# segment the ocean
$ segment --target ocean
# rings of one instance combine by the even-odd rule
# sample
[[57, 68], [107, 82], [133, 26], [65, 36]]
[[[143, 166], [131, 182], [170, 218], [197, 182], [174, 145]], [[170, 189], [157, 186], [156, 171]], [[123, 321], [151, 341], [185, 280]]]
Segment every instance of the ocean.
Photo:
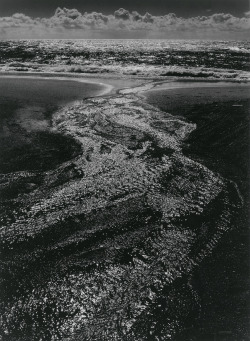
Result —
[[45, 72], [45, 71], [95, 74], [100, 73], [106, 73], [113, 74], [118, 73], [132, 76], [171, 77], [192, 77], [200, 79], [238, 79], [243, 80], [249, 78], [249, 63], [250, 45], [248, 41], [166, 40], [104, 40], [92, 39], [94, 40], [24, 40], [0, 41], [0, 48], [1, 52], [0, 59], [0, 70], [5, 71], [32, 72]]

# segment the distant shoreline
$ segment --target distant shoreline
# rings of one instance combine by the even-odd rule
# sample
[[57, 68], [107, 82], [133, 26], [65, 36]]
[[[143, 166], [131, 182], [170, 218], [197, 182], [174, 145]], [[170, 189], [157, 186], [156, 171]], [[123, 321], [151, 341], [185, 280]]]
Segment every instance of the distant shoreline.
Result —
[[[85, 83], [93, 83], [102, 85], [106, 87], [103, 94], [98, 96], [108, 95], [124, 89], [133, 88], [137, 88], [138, 84], [140, 86], [147, 84], [149, 84], [153, 87], [149, 89], [155, 91], [159, 90], [176, 89], [189, 87], [191, 84], [193, 87], [226, 86], [232, 84], [245, 85], [250, 84], [250, 80], [228, 79], [211, 79], [203, 78], [199, 79], [190, 77], [183, 77], [169, 76], [168, 79], [163, 79], [159, 76], [155, 77], [141, 76], [135, 75], [103, 74], [99, 73], [95, 74], [81, 73], [80, 74], [68, 72], [39, 72], [5, 71], [0, 71], [0, 77], [15, 77], [17, 76], [21, 78], [37, 78], [65, 80], [72, 80]], [[144, 91], [139, 96], [144, 97], [142, 94]]]

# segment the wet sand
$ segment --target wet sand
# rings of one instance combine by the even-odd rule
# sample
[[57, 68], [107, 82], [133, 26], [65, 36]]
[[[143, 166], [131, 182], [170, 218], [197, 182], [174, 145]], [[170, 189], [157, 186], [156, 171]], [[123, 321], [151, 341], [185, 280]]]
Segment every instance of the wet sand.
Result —
[[[139, 339], [149, 340], [163, 337], [167, 340], [174, 340], [183, 329], [185, 334], [179, 336], [181, 340], [200, 339], [211, 332], [198, 318], [200, 299], [209, 304], [209, 298], [202, 296], [204, 292], [197, 276], [203, 278], [203, 271], [208, 272], [204, 262], [217, 256], [208, 257], [220, 241], [232, 229], [232, 220], [242, 203], [234, 184], [204, 167], [201, 158], [196, 162], [184, 156], [182, 150], [189, 146], [186, 137], [191, 132], [195, 133], [193, 124], [182, 118], [168, 115], [147, 104], [137, 96], [142, 87], [102, 97], [92, 98], [55, 112], [50, 123], [61, 136], [71, 138], [82, 149], [79, 154], [51, 169], [45, 170], [38, 176], [37, 171], [11, 173], [2, 175], [1, 189], [3, 194], [1, 240], [2, 259], [1, 270], [3, 333], [5, 340], [28, 340], [36, 337], [46, 341], [50, 339], [87, 340]], [[40, 112], [40, 124], [30, 124], [33, 115], [22, 113], [26, 119], [17, 122], [25, 131], [39, 129], [50, 129]], [[201, 282], [209, 289], [215, 283], [214, 276], [209, 276]], [[193, 326], [197, 320], [198, 326], [187, 330], [186, 325]], [[233, 335], [235, 340], [239, 333], [237, 329]]]
[[249, 152], [250, 148], [249, 133], [250, 101], [250, 87], [245, 85], [236, 86], [228, 84], [224, 87], [219, 86], [189, 87], [189, 84], [182, 88], [180, 83], [175, 89], [163, 89], [150, 91], [145, 94], [148, 102], [158, 107], [162, 110], [189, 122], [195, 123], [197, 127], [183, 143], [183, 151], [188, 157], [205, 165], [214, 172], [236, 183], [245, 203], [234, 222], [234, 227], [223, 239], [214, 251], [213, 255], [202, 264], [194, 279], [194, 284], [201, 300], [201, 307], [200, 316], [195, 323], [192, 319], [188, 321], [189, 326], [177, 340], [225, 340], [229, 341], [238, 340], [247, 340], [250, 332], [248, 323], [250, 295], [249, 297], [250, 273], [249, 261], [250, 256], [249, 209], [250, 205], [249, 198]]
[[228, 83], [224, 86], [219, 83], [217, 85], [200, 83], [199, 86], [195, 83], [188, 83], [181, 88], [181, 83], [177, 84], [175, 88], [172, 88], [173, 82], [169, 88], [155, 89], [144, 93], [147, 102], [176, 117], [179, 117], [187, 122], [195, 123], [197, 127], [191, 134], [183, 145], [185, 154], [205, 164], [214, 171], [236, 182], [244, 191], [245, 183], [241, 184], [242, 181], [246, 182], [248, 177], [249, 135], [249, 118], [250, 86], [245, 84], [235, 85]]

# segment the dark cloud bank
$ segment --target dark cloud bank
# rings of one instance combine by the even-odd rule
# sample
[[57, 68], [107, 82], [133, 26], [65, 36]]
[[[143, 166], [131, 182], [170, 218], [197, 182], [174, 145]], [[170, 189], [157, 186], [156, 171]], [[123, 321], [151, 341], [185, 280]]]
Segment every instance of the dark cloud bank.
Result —
[[121, 8], [109, 15], [105, 15], [97, 12], [87, 13], [89, 12], [82, 13], [75, 9], [57, 8], [53, 16], [48, 18], [33, 18], [19, 12], [8, 17], [0, 17], [0, 38], [4, 39], [13, 38], [189, 38], [238, 39], [247, 39], [250, 32], [250, 12], [246, 12], [243, 17], [237, 17], [228, 13], [219, 13], [208, 16], [200, 16], [187, 18], [177, 17], [174, 13], [170, 13], [160, 16], [154, 16], [149, 13], [141, 14], [136, 11], [129, 12], [128, 10]]

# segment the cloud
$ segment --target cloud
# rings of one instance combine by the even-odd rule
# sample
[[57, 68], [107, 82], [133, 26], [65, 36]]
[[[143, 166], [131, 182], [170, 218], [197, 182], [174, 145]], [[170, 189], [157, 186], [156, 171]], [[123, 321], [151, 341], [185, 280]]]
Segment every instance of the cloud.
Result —
[[38, 22], [25, 15], [21, 13], [17, 13], [10, 17], [0, 17], [0, 27], [3, 28], [9, 28], [14, 27], [19, 28], [33, 26], [37, 24], [38, 24]]
[[245, 12], [245, 16], [246, 18], [250, 18], [250, 11], [246, 11], [248, 12]]
[[69, 18], [73, 20], [74, 20], [82, 16], [82, 14], [76, 9], [69, 9], [65, 8], [61, 9], [62, 8], [57, 8], [55, 12], [54, 18], [55, 17], [61, 18], [65, 17]]
[[131, 16], [130, 15], [129, 11], [126, 10], [122, 8], [120, 8], [120, 9], [114, 12], [114, 17], [117, 19], [129, 20]]
[[64, 38], [85, 37], [106, 38], [119, 37], [121, 38], [142, 36], [160, 38], [168, 37], [181, 38], [189, 36], [194, 38], [213, 37], [223, 38], [222, 32], [227, 35], [233, 34], [241, 39], [248, 36], [250, 28], [250, 12], [246, 12], [244, 16], [240, 18], [227, 13], [219, 13], [206, 16], [202, 16], [187, 18], [177, 17], [173, 12], [162, 16], [154, 16], [149, 13], [142, 15], [135, 11], [130, 12], [122, 7], [110, 15], [105, 15], [97, 12], [87, 13], [89, 12], [82, 13], [75, 9], [57, 8], [53, 16], [49, 18], [32, 18], [21, 13], [17, 13], [9, 17], [0, 17], [0, 38], [7, 38], [44, 37], [55, 37]]
[[52, 29], [79, 30], [101, 29], [105, 29], [105, 25], [106, 25], [108, 21], [108, 17], [100, 13], [94, 12], [81, 14], [77, 9], [57, 8], [54, 15], [50, 18], [45, 18], [41, 19], [41, 23], [48, 27]]

